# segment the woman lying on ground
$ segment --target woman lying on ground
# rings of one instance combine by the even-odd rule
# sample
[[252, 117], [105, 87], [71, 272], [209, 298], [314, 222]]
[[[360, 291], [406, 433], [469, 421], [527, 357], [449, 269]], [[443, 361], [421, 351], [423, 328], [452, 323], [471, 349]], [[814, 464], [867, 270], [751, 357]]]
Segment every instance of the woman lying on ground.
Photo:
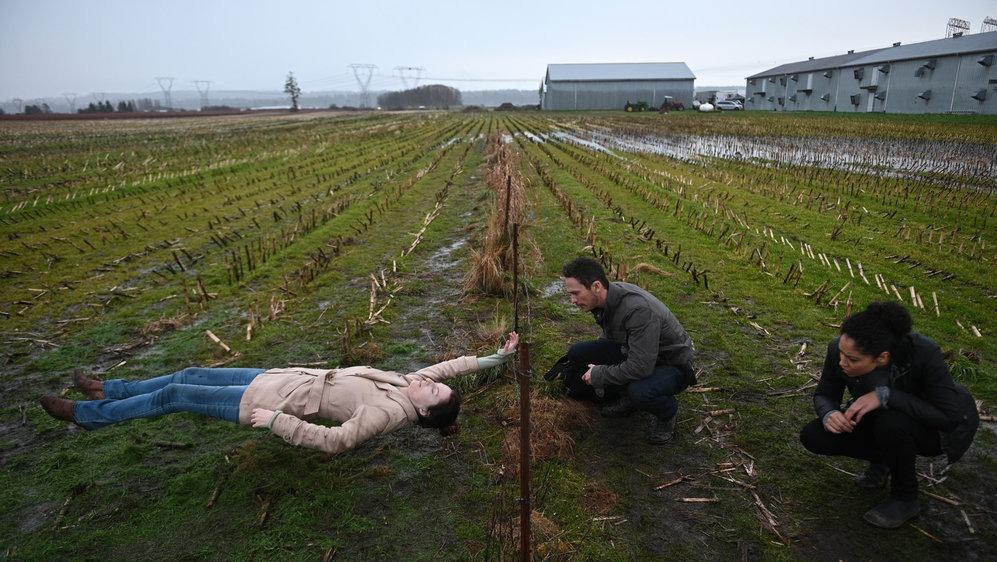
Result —
[[[331, 369], [282, 368], [269, 370], [248, 368], [188, 368], [175, 373], [143, 381], [95, 380], [78, 373], [73, 376], [74, 384], [92, 400], [73, 402], [49, 394], [41, 399], [42, 406], [52, 417], [73, 422], [89, 430], [136, 418], [152, 418], [179, 411], [192, 412], [255, 427], [266, 427], [292, 444], [334, 453], [347, 450], [375, 436], [391, 432], [411, 422], [424, 427], [438, 428], [443, 435], [451, 432], [460, 408], [460, 398], [457, 391], [438, 381], [504, 363], [515, 352], [519, 335], [511, 331], [506, 342], [494, 355], [483, 357], [466, 356], [436, 364], [408, 374], [384, 371], [365, 366]], [[332, 428], [305, 421], [319, 418], [342, 423]]]
[[[877, 490], [891, 480], [889, 499], [865, 513], [864, 519], [872, 525], [888, 528], [897, 528], [919, 513], [915, 460], [917, 455], [930, 456], [946, 454], [950, 464], [956, 462], [970, 446], [979, 422], [975, 401], [966, 389], [953, 381], [939, 347], [932, 340], [911, 330], [912, 318], [903, 306], [893, 302], [878, 302], [847, 318], [842, 325], [840, 337], [829, 344], [821, 378], [813, 397], [817, 418], [802, 429], [800, 439], [807, 449], [815, 454], [845, 456], [870, 461], [868, 469], [854, 480], [857, 487]], [[847, 408], [841, 407], [845, 387], [853, 398]]]

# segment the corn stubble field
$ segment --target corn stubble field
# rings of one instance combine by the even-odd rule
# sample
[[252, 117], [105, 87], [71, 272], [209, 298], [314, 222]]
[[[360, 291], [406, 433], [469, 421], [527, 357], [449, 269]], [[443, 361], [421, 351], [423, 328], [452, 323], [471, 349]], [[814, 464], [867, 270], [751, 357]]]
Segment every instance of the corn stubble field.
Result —
[[677, 114], [568, 113], [313, 114], [195, 119], [0, 123], [0, 389], [0, 551], [6, 559], [511, 559], [518, 546], [518, 390], [509, 372], [483, 372], [457, 382], [466, 398], [460, 433], [448, 439], [413, 426], [334, 457], [290, 447], [269, 433], [184, 414], [87, 432], [47, 417], [36, 402], [43, 392], [83, 398], [67, 388], [72, 369], [81, 368], [104, 378], [142, 378], [195, 365], [280, 367], [367, 364], [403, 371], [466, 353], [489, 354], [512, 323], [510, 223], [521, 223], [521, 331], [532, 344], [534, 373], [543, 372], [571, 342], [598, 334], [592, 319], [573, 310], [559, 287], [558, 268], [577, 254], [594, 255], [614, 277], [646, 286], [672, 308], [697, 343], [699, 384], [682, 395], [675, 442], [663, 448], [644, 444], [645, 417], [604, 421], [535, 375], [533, 383], [533, 534], [536, 559], [889, 559], [988, 559], [996, 552], [994, 425], [985, 421], [969, 454], [944, 474], [939, 459], [921, 462], [923, 516], [894, 533], [872, 530], [859, 517], [879, 498], [856, 493], [846, 472], [862, 470], [855, 461], [811, 457], [798, 445], [797, 430], [813, 416], [809, 398], [826, 349], [844, 315], [874, 300], [898, 300], [912, 312], [916, 329], [940, 342], [955, 378], [971, 389], [987, 415], [995, 401], [995, 261], [997, 257], [997, 123], [992, 118], [689, 113]]

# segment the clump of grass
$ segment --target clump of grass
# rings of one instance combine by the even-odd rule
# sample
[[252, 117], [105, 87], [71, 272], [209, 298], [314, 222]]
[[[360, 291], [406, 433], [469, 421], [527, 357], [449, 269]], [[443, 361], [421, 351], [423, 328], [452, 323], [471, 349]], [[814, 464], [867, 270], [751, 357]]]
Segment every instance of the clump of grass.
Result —
[[619, 499], [618, 495], [602, 483], [594, 481], [590, 481], [585, 486], [582, 501], [584, 507], [588, 513], [602, 516], [611, 513], [615, 508]]
[[168, 317], [164, 316], [145, 324], [140, 331], [143, 336], [158, 335], [165, 334], [177, 330], [190, 320], [189, 315], [183, 311], [173, 316]]
[[[591, 421], [591, 413], [589, 408], [579, 402], [542, 396], [537, 390], [532, 390], [530, 396], [531, 405], [530, 420], [531, 464], [550, 459], [569, 459], [574, 456], [575, 440], [572, 434], [572, 430], [589, 425]], [[512, 392], [500, 392], [496, 394], [495, 403], [504, 405], [504, 418], [509, 420], [517, 426], [509, 430], [503, 441], [502, 451], [504, 464], [508, 474], [518, 475], [521, 450], [518, 424], [520, 419], [517, 387], [509, 386]]]
[[[485, 181], [493, 193], [491, 209], [479, 249], [472, 249], [469, 260], [470, 268], [464, 283], [464, 291], [468, 294], [495, 296], [505, 296], [509, 291], [505, 281], [507, 275], [512, 269], [514, 260], [512, 242], [512, 225], [526, 223], [526, 198], [523, 178], [520, 171], [520, 155], [504, 143], [499, 133], [495, 132], [489, 137]], [[535, 241], [527, 235], [519, 237], [523, 246], [527, 247], [533, 264], [542, 264], [542, 255]]]

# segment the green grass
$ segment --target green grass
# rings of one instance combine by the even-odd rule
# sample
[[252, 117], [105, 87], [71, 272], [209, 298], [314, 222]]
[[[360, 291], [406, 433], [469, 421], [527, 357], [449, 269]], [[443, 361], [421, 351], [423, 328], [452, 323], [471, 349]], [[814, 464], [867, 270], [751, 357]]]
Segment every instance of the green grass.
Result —
[[[588, 113], [459, 114], [183, 119], [168, 123], [8, 124], [0, 155], [0, 236], [0, 322], [3, 338], [0, 413], [0, 552], [13, 559], [309, 559], [334, 551], [337, 559], [494, 560], [515, 551], [510, 537], [497, 532], [518, 516], [518, 482], [503, 467], [503, 441], [517, 426], [502, 410], [514, 394], [512, 379], [500, 368], [455, 382], [466, 398], [460, 434], [448, 439], [409, 427], [334, 457], [290, 447], [267, 433], [183, 413], [84, 433], [43, 414], [36, 397], [66, 388], [73, 368], [108, 370], [104, 377], [140, 378], [227, 359], [227, 366], [339, 365], [363, 343], [370, 364], [404, 372], [453, 354], [491, 354], [498, 343], [473, 339], [478, 328], [513, 318], [509, 299], [468, 298], [460, 292], [468, 254], [476, 248], [493, 196], [483, 181], [486, 163], [484, 132], [510, 131], [521, 158], [531, 220], [523, 230], [538, 243], [544, 261], [528, 264], [521, 330], [532, 345], [533, 373], [542, 373], [573, 342], [599, 334], [590, 317], [574, 310], [558, 289], [560, 265], [592, 250], [587, 232], [590, 218], [597, 247], [621, 264], [651, 263], [666, 273], [630, 276], [664, 300], [689, 331], [699, 352], [700, 382], [720, 391], [682, 394], [677, 440], [666, 448], [643, 444], [644, 419], [600, 420], [574, 430], [575, 455], [533, 465], [533, 508], [555, 527], [536, 542], [548, 559], [649, 560], [738, 559], [747, 548], [765, 560], [887, 558], [914, 545], [919, 559], [985, 558], [993, 549], [994, 434], [983, 428], [972, 450], [934, 491], [961, 501], [959, 509], [928, 499], [918, 526], [946, 542], [942, 547], [911, 526], [886, 535], [865, 527], [859, 517], [875, 498], [854, 493], [848, 477], [833, 469], [860, 470], [859, 462], [811, 457], [797, 443], [797, 432], [813, 415], [807, 390], [845, 308], [828, 304], [835, 291], [850, 280], [855, 308], [890, 295], [799, 253], [800, 241], [840, 261], [846, 256], [897, 285], [908, 305], [907, 286], [915, 285], [929, 309], [913, 311], [916, 326], [950, 353], [952, 374], [989, 407], [996, 399], [993, 332], [994, 193], [982, 190], [969, 205], [944, 174], [917, 181], [795, 166], [710, 159], [688, 162], [647, 154], [625, 154], [626, 161], [555, 140], [537, 146], [520, 133], [591, 127], [664, 136], [674, 133], [865, 138], [961, 143], [974, 148], [996, 144], [992, 117], [737, 113], [716, 115]], [[341, 341], [347, 318], [367, 318], [371, 273], [401, 285], [379, 323], [344, 350]], [[719, 463], [744, 459], [755, 457], [753, 476], [740, 467], [730, 475], [754, 486], [792, 545], [779, 546], [744, 488], [707, 473]], [[722, 439], [697, 430], [705, 411], [736, 407]], [[584, 225], [574, 225], [534, 164], [584, 215]], [[272, 301], [284, 308], [245, 339], [249, 308], [267, 315]], [[401, 257], [440, 196], [443, 206], [414, 252]], [[175, 331], [143, 332], [149, 321], [188, 314]], [[206, 338], [209, 329], [242, 354], [234, 359]], [[791, 262], [806, 265], [798, 284], [782, 283]], [[615, 493], [615, 503], [593, 504], [592, 487]], [[541, 395], [560, 398], [560, 388], [533, 377]], [[694, 481], [654, 491], [679, 473], [697, 475]], [[960, 508], [972, 518], [978, 540], [968, 542]], [[684, 504], [681, 497], [717, 497], [719, 504]], [[846, 204], [846, 233], [831, 237]], [[244, 269], [241, 280], [232, 279], [233, 251]], [[935, 290], [943, 311], [937, 317], [928, 301]], [[803, 342], [809, 343], [800, 368], [792, 363]], [[829, 289], [820, 299], [809, 295], [827, 280]], [[905, 255], [920, 265], [897, 263], [889, 255]], [[768, 229], [795, 245], [772, 243]], [[199, 277], [213, 298], [200, 298]]]

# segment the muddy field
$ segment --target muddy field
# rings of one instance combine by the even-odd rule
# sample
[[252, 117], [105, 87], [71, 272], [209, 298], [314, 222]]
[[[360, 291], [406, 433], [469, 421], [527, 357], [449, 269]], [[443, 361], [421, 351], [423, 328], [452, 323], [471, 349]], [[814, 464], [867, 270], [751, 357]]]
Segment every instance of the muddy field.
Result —
[[[903, 122], [887, 116], [537, 114], [315, 114], [303, 116], [241, 115], [134, 122], [0, 122], [0, 553], [9, 560], [88, 559], [503, 560], [517, 557], [519, 389], [512, 372], [497, 368], [455, 381], [465, 398], [460, 432], [450, 438], [412, 426], [335, 456], [292, 448], [270, 433], [185, 413], [88, 432], [46, 416], [36, 400], [45, 392], [83, 399], [68, 383], [75, 368], [102, 378], [144, 378], [196, 365], [329, 367], [364, 364], [405, 372], [462, 354], [491, 354], [514, 322], [509, 223], [520, 223], [520, 330], [532, 349], [534, 557], [549, 560], [991, 560], [997, 555], [995, 424], [984, 422], [966, 458], [947, 470], [939, 457], [920, 461], [922, 515], [892, 533], [869, 527], [860, 516], [881, 498], [852, 486], [860, 462], [810, 456], [798, 442], [798, 432], [813, 416], [810, 397], [828, 343], [846, 313], [875, 300], [899, 300], [912, 312], [915, 328], [941, 344], [954, 377], [970, 389], [988, 417], [996, 400], [997, 121], [959, 116]], [[560, 287], [560, 265], [583, 253], [601, 260], [613, 277], [646, 286], [671, 308], [696, 342], [698, 384], [681, 395], [675, 442], [663, 447], [644, 443], [649, 417], [607, 420], [540, 377], [570, 343], [599, 335], [590, 317], [573, 309]]]

